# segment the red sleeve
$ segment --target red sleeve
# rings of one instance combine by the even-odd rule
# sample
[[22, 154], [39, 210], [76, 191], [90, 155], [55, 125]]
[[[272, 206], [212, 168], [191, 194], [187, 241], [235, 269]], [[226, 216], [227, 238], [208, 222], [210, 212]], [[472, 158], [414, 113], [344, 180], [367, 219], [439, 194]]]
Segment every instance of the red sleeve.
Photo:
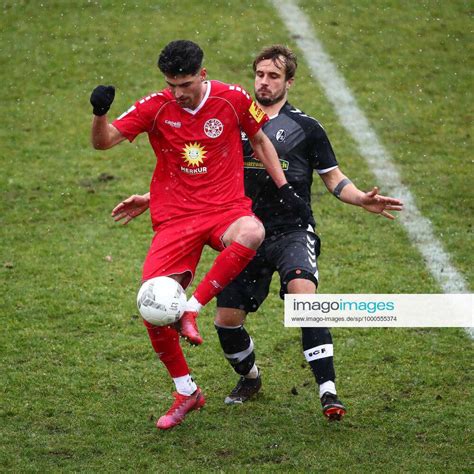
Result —
[[113, 126], [118, 129], [120, 133], [124, 136], [131, 142], [134, 140], [137, 135], [147, 130], [145, 122], [142, 118], [139, 112], [138, 107], [139, 103], [138, 102], [131, 107], [123, 114], [111, 123]]
[[155, 117], [158, 110], [162, 103], [160, 99], [161, 94], [154, 93], [138, 101], [124, 113], [111, 123], [116, 127], [122, 135], [126, 137], [131, 142], [135, 139], [138, 134], [145, 132], [149, 132], [152, 128]]
[[245, 90], [239, 86], [231, 86], [231, 88], [235, 87], [234, 96], [236, 100], [235, 105], [239, 114], [240, 126], [247, 136], [251, 137], [257, 133], [260, 129], [269, 119], [266, 113], [256, 104]]

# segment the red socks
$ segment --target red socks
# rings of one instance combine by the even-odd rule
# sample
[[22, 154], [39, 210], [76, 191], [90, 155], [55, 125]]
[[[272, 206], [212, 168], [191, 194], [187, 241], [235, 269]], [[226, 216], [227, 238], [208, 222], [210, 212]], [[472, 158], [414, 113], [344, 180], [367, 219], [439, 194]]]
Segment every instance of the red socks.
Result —
[[152, 325], [146, 321], [143, 321], [146, 327], [153, 347], [158, 356], [166, 367], [172, 378], [180, 377], [189, 374], [189, 369], [180, 345], [178, 332], [173, 328], [169, 326], [161, 326], [161, 327]]
[[217, 256], [212, 267], [199, 284], [194, 292], [194, 296], [200, 304], [205, 305], [215, 296], [228, 284], [237, 277], [253, 258], [256, 254], [256, 251], [234, 241]]

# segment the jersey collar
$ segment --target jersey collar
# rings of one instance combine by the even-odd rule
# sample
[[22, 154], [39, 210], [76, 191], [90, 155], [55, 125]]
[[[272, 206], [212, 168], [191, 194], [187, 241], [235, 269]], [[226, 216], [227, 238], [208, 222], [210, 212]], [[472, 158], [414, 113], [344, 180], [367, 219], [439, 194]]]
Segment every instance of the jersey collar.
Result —
[[289, 103], [287, 100], [282, 106], [279, 111], [271, 116], [269, 116], [270, 121], [271, 120], [279, 116], [281, 112]]
[[205, 81], [206, 87], [206, 91], [204, 96], [200, 104], [195, 109], [183, 108], [183, 110], [193, 115], [197, 114], [199, 110], [203, 107], [208, 98], [210, 94], [211, 86], [211, 82], [209, 81]]

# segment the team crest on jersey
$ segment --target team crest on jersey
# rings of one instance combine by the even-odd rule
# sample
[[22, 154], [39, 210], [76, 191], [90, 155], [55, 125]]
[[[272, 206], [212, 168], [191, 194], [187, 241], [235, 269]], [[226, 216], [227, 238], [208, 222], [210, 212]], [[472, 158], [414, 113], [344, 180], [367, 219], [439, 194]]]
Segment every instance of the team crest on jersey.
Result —
[[286, 138], [286, 133], [284, 129], [279, 129], [276, 134], [275, 137], [278, 142], [284, 142]]
[[204, 125], [204, 131], [206, 135], [210, 138], [215, 138], [219, 137], [222, 133], [224, 127], [221, 121], [216, 118], [212, 118], [212, 119], [207, 120]]
[[261, 108], [253, 101], [252, 102], [249, 109], [250, 113], [257, 123], [260, 123], [263, 118], [265, 114]]
[[184, 161], [187, 166], [181, 166], [181, 171], [188, 174], [200, 174], [207, 173], [207, 167], [203, 166], [205, 155], [207, 152], [203, 146], [196, 142], [194, 143], [186, 144], [183, 150], [182, 154]]

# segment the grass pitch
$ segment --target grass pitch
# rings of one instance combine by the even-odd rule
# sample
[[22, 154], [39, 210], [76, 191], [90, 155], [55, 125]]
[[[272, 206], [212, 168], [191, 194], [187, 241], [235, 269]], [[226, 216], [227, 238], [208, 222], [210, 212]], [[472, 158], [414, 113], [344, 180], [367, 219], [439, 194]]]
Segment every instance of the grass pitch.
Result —
[[[113, 223], [108, 213], [121, 198], [146, 190], [155, 160], [145, 137], [105, 153], [93, 151], [89, 146], [90, 92], [97, 83], [114, 83], [118, 93], [110, 115], [117, 116], [138, 98], [164, 86], [155, 64], [159, 51], [168, 41], [185, 36], [203, 45], [210, 77], [241, 84], [252, 91], [251, 60], [261, 46], [276, 42], [295, 45], [269, 4], [262, 2], [193, 1], [123, 2], [5, 1], [2, 6], [1, 95], [2, 103], [0, 201], [0, 287], [2, 292], [0, 465], [3, 471], [185, 471], [363, 471], [466, 472], [471, 469], [472, 423], [472, 343], [462, 330], [334, 329], [339, 394], [350, 410], [342, 424], [329, 424], [322, 418], [314, 382], [301, 353], [298, 330], [283, 328], [282, 302], [277, 297], [277, 284], [260, 312], [248, 318], [248, 327], [254, 339], [265, 386], [256, 400], [241, 407], [226, 407], [222, 401], [236, 380], [221, 354], [212, 325], [212, 302], [200, 318], [205, 345], [185, 351], [194, 374], [207, 395], [208, 405], [169, 433], [156, 432], [153, 421], [170, 405], [171, 382], [152, 352], [134, 304], [143, 259], [152, 235], [146, 217], [124, 228]], [[468, 157], [473, 145], [468, 122], [472, 117], [472, 45], [468, 40], [470, 11], [465, 1], [410, 3], [378, 0], [374, 2], [301, 2], [329, 53], [340, 68], [427, 217], [468, 282], [472, 283], [472, 162]], [[323, 245], [320, 262], [322, 293], [427, 293], [440, 291], [401, 227], [336, 201], [315, 178], [314, 208]], [[324, 123], [343, 170], [364, 190], [377, 183], [302, 62], [289, 100]], [[201, 262], [201, 276], [215, 255], [209, 250]]]

